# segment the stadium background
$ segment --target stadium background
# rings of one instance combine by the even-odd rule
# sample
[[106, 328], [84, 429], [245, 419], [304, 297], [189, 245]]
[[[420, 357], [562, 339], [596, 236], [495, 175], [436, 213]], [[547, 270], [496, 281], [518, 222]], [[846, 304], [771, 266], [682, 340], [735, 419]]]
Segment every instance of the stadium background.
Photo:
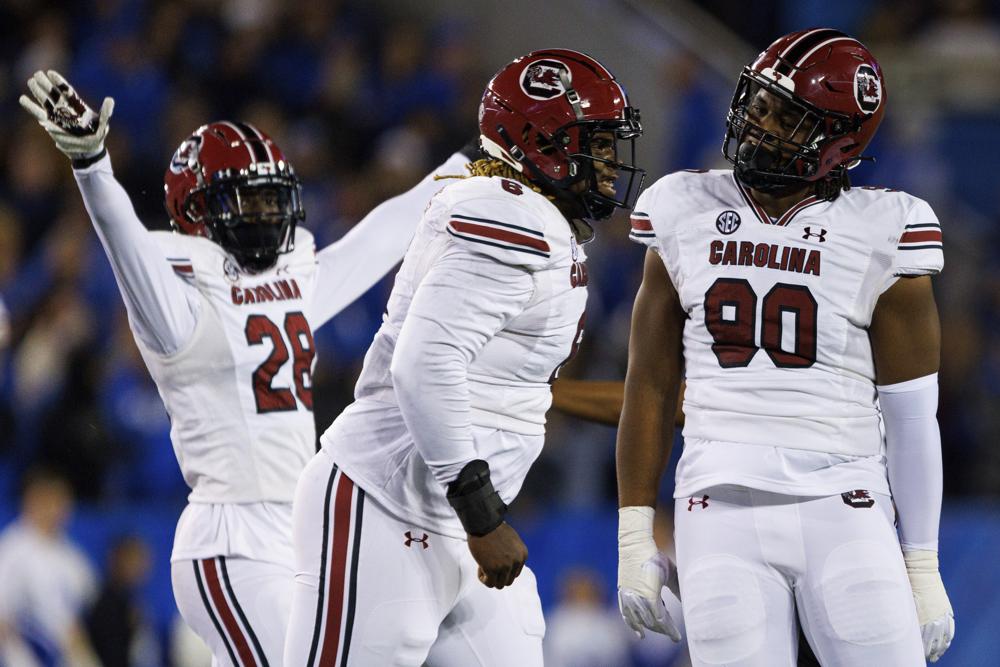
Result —
[[[275, 0], [116, 0], [64, 1], [2, 0], [0, 8], [0, 293], [10, 315], [6, 349], [0, 349], [0, 527], [16, 518], [20, 480], [30, 467], [44, 463], [68, 474], [79, 500], [68, 532], [102, 571], [109, 544], [122, 535], [137, 535], [151, 548], [152, 569], [137, 602], [153, 641], [148, 664], [168, 664], [173, 609], [168, 559], [174, 524], [186, 494], [169, 442], [167, 417], [131, 340], [109, 265], [93, 233], [65, 159], [15, 101], [33, 70], [59, 69], [95, 107], [106, 94], [117, 99], [108, 149], [141, 218], [152, 228], [163, 228], [162, 171], [178, 142], [204, 121], [232, 117], [258, 123], [282, 145], [304, 181], [307, 223], [322, 246], [340, 236], [378, 202], [407, 188], [474, 135], [477, 101], [487, 78], [510, 58], [536, 48], [558, 46], [586, 51], [602, 60], [625, 84], [647, 128], [638, 154], [651, 179], [686, 166], [719, 166], [724, 117], [739, 68], [779, 34], [818, 24], [842, 29], [860, 37], [882, 62], [887, 79], [888, 114], [870, 151], [878, 160], [853, 172], [854, 183], [898, 187], [930, 201], [945, 226], [946, 271], [936, 282], [944, 335], [940, 412], [946, 475], [941, 542], [942, 573], [959, 620], [957, 638], [941, 665], [995, 665], [1000, 655], [1000, 446], [1000, 226], [1000, 169], [1000, 3], [970, 0], [891, 2], [798, 0], [675, 2], [628, 0], [464, 2], [457, 0], [397, 0], [282, 3]], [[546, 449], [514, 507], [514, 524], [524, 533], [548, 615], [579, 594], [581, 578], [611, 608], [615, 577], [614, 430], [552, 416]], [[590, 254], [591, 293], [584, 346], [566, 372], [575, 377], [618, 380], [624, 376], [629, 314], [640, 274], [642, 250], [628, 243], [626, 221], [617, 219], [603, 225]], [[317, 428], [321, 432], [346, 403], [391, 285], [391, 276], [316, 334], [319, 358], [315, 379]]]

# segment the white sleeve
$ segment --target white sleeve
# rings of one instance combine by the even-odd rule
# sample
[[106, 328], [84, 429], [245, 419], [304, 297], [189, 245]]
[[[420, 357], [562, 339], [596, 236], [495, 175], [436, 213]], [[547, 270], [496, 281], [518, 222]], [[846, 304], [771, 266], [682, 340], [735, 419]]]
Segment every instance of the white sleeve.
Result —
[[907, 213], [904, 227], [899, 237], [893, 270], [894, 276], [934, 275], [941, 272], [944, 264], [942, 231], [940, 223], [932, 209], [925, 201], [917, 199]]
[[469, 365], [490, 339], [528, 304], [535, 290], [532, 275], [523, 267], [506, 265], [455, 243], [429, 270], [414, 295], [395, 347], [391, 368], [393, 383], [401, 412], [421, 456], [442, 486], [454, 480], [465, 464], [477, 458], [471, 431], [470, 398], [467, 373]]
[[460, 153], [456, 153], [411, 189], [380, 204], [370, 212], [343, 237], [317, 253], [316, 297], [312, 306], [312, 320], [316, 329], [326, 322], [373, 286], [402, 260], [424, 211], [432, 197], [448, 184], [449, 180], [435, 180], [436, 175], [464, 175], [468, 158]]
[[109, 155], [94, 164], [74, 173], [86, 207], [111, 264], [134, 331], [147, 347], [160, 354], [168, 355], [180, 349], [190, 338], [194, 331], [197, 319], [197, 301], [176, 275], [153, 237], [138, 219], [127, 194], [114, 177]]
[[938, 536], [943, 487], [943, 475], [940, 432], [936, 417], [938, 402], [938, 388], [937, 373], [892, 385], [877, 386], [878, 396], [886, 433], [886, 456], [891, 492], [897, 509], [900, 541], [904, 551], [921, 550], [938, 551]]

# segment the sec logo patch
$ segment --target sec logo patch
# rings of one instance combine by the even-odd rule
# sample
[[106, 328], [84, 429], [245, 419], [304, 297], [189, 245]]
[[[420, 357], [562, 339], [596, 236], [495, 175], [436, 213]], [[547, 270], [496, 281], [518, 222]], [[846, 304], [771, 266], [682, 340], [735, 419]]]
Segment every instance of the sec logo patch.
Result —
[[734, 233], [739, 227], [741, 223], [741, 219], [738, 213], [730, 209], [719, 214], [716, 220], [716, 226], [719, 232], [726, 235]]

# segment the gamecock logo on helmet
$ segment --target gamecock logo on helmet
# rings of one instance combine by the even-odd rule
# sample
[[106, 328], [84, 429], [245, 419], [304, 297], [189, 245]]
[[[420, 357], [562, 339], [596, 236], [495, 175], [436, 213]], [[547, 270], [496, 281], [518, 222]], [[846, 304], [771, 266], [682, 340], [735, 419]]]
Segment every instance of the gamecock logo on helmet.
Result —
[[180, 174], [184, 169], [189, 168], [196, 171], [202, 140], [201, 135], [193, 135], [184, 141], [175, 152], [171, 159], [169, 169], [176, 174]]
[[856, 98], [859, 108], [864, 112], [870, 114], [875, 112], [880, 105], [882, 98], [882, 91], [881, 82], [876, 71], [869, 65], [863, 64], [858, 67], [855, 76], [855, 88]]
[[545, 100], [553, 98], [565, 92], [559, 73], [565, 72], [568, 81], [572, 75], [566, 65], [558, 61], [552, 60], [539, 60], [528, 65], [522, 74], [520, 83], [523, 91], [530, 97], [534, 99]]

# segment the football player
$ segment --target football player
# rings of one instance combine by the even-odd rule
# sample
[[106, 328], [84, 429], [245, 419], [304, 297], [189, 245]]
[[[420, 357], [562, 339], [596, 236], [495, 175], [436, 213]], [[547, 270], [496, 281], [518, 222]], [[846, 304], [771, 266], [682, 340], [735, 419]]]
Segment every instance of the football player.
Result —
[[929, 277], [943, 269], [941, 226], [927, 202], [890, 188], [850, 188], [847, 170], [859, 163], [886, 110], [886, 88], [880, 64], [860, 42], [834, 29], [810, 29], [779, 38], [741, 72], [728, 116], [724, 152], [734, 170], [683, 171], [661, 178], [641, 196], [632, 219], [632, 238], [650, 248], [634, 309], [624, 403], [617, 448], [620, 511], [619, 592], [622, 613], [630, 627], [661, 630], [664, 617], [658, 594], [672, 567], [657, 555], [650, 530], [657, 487], [672, 442], [667, 424], [682, 377], [686, 377], [684, 450], [677, 469], [675, 500], [677, 568], [692, 659], [695, 665], [795, 665], [799, 624], [823, 665], [916, 665], [939, 658], [954, 635], [953, 613], [938, 571], [937, 547], [942, 487], [940, 436], [936, 420], [939, 322]]
[[[172, 444], [191, 494], [178, 523], [171, 560], [174, 597], [185, 620], [211, 648], [218, 664], [280, 665], [291, 600], [294, 561], [291, 537], [292, 502], [297, 478], [315, 451], [312, 376], [316, 353], [312, 332], [372, 286], [402, 258], [425, 204], [443, 184], [429, 176], [411, 190], [378, 206], [341, 240], [316, 253], [312, 235], [299, 225], [304, 218], [299, 179], [278, 145], [258, 128], [243, 122], [214, 122], [197, 129], [175, 152], [165, 173], [165, 199], [174, 232], [149, 232], [137, 218], [126, 193], [116, 180], [104, 145], [114, 104], [109, 97], [95, 113], [57, 72], [37, 72], [28, 83], [32, 96], [20, 100], [70, 159], [84, 202], [112, 265], [139, 348], [170, 415]], [[437, 170], [446, 173], [461, 171], [469, 158], [458, 153]]]
[[587, 277], [583, 244], [593, 236], [588, 220], [604, 219], [618, 207], [631, 208], [645, 173], [632, 165], [634, 142], [641, 132], [638, 114], [611, 73], [591, 56], [568, 50], [544, 50], [519, 58], [501, 69], [487, 85], [479, 112], [480, 141], [488, 157], [471, 165], [474, 176], [449, 185], [431, 201], [397, 275], [385, 320], [368, 352], [353, 402], [321, 437], [322, 448], [301, 476], [294, 505], [294, 539], [297, 558], [296, 589], [285, 656], [287, 665], [521, 665], [541, 665], [544, 623], [533, 574], [525, 565], [527, 550], [504, 516], [543, 444], [545, 413], [551, 402], [550, 384], [578, 345], [583, 327]]

